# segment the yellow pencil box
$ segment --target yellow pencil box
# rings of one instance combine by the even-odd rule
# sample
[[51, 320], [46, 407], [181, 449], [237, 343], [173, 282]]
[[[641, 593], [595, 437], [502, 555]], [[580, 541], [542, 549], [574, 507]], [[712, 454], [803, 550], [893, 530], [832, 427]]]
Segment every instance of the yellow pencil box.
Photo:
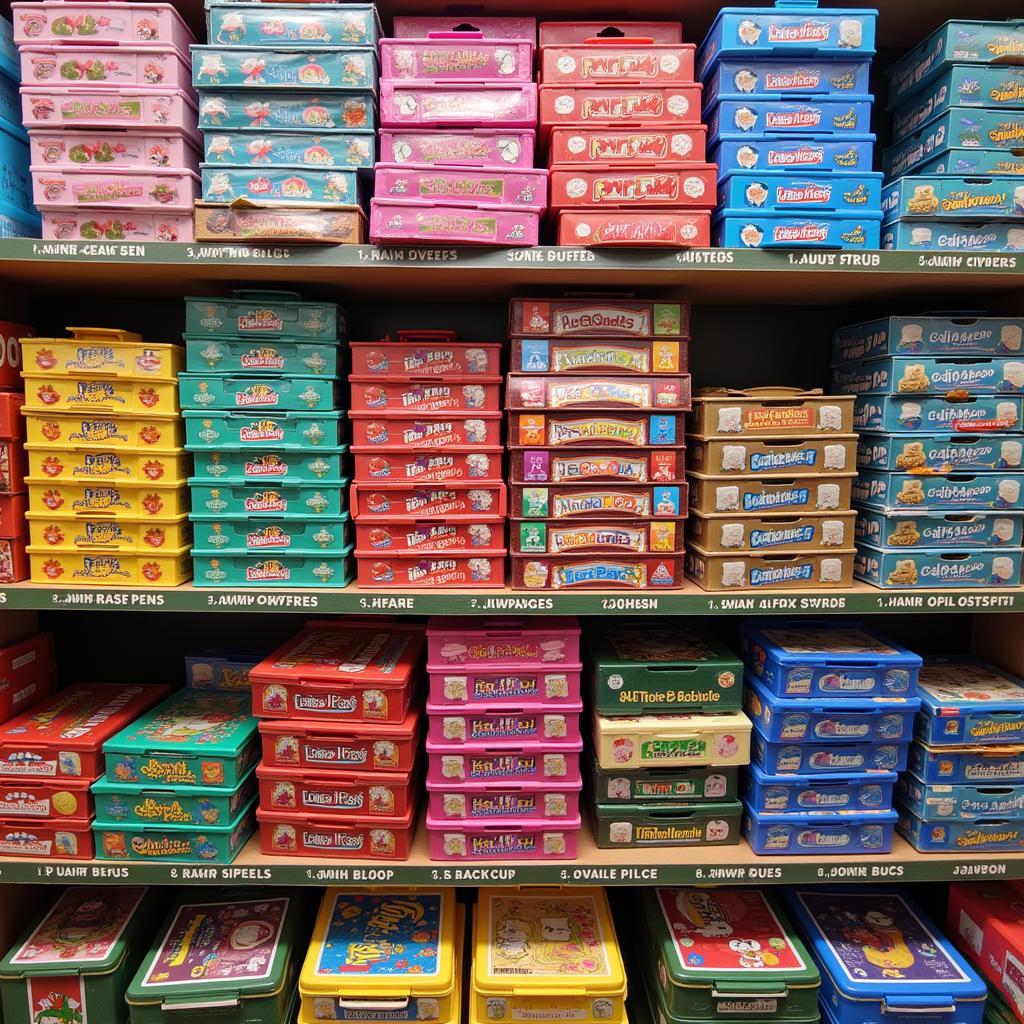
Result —
[[29, 511], [25, 514], [29, 524], [29, 543], [41, 551], [56, 548], [71, 548], [82, 551], [103, 552], [109, 551], [147, 553], [154, 554], [191, 546], [194, 530], [186, 512], [168, 516], [140, 517], [81, 516], [54, 514], [38, 511]]
[[139, 334], [116, 329], [87, 327], [67, 327], [72, 338], [21, 338], [22, 360], [25, 375], [53, 377], [110, 378], [176, 382], [178, 372], [184, 369], [184, 347], [166, 343], [145, 343]]
[[84, 412], [90, 416], [96, 413], [138, 415], [157, 413], [178, 413], [177, 383], [172, 381], [121, 379], [91, 379], [79, 377], [53, 377], [25, 373], [25, 412]]
[[27, 550], [30, 557], [31, 577], [32, 583], [124, 586], [128, 585], [172, 587], [192, 579], [192, 565], [189, 547], [151, 553], [147, 552], [137, 553], [90, 551], [29, 545]]
[[28, 453], [29, 476], [37, 479], [108, 481], [136, 483], [186, 484], [192, 468], [192, 456], [184, 451], [126, 449], [108, 451], [61, 448], [47, 444], [26, 443], [25, 447]]
[[78, 516], [104, 515], [117, 518], [160, 517], [172, 516], [189, 511], [190, 501], [188, 488], [179, 483], [164, 484], [73, 481], [65, 482], [28, 477], [29, 508], [33, 511]]
[[175, 410], [138, 416], [94, 415], [87, 410], [69, 412], [29, 413], [25, 415], [27, 442], [31, 445], [52, 444], [68, 449], [103, 450], [139, 449], [169, 450], [182, 447], [184, 438], [184, 423]]

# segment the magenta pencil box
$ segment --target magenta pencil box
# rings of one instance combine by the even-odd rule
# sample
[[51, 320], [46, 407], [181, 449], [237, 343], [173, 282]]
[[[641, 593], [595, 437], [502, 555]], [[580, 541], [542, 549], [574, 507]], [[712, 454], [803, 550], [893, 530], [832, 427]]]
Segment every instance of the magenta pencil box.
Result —
[[432, 617], [427, 624], [428, 662], [431, 672], [444, 670], [433, 666], [475, 667], [492, 670], [498, 667], [534, 667], [538, 664], [551, 667], [574, 668], [580, 664], [580, 629], [576, 619], [568, 616], [551, 616], [536, 620], [512, 616], [486, 618], [446, 617]]
[[495, 783], [484, 781], [457, 783], [427, 782], [429, 798], [429, 814], [440, 822], [455, 820], [506, 820], [524, 818], [542, 818], [556, 820], [572, 819], [579, 815], [580, 786], [578, 782], [558, 780], [526, 783]]
[[373, 243], [398, 241], [416, 244], [426, 244], [438, 241], [469, 244], [507, 246], [536, 246], [539, 242], [540, 214], [533, 210], [499, 207], [448, 206], [429, 201], [372, 199], [369, 238]]
[[547, 780], [581, 781], [580, 764], [581, 740], [493, 742], [439, 742], [428, 739], [426, 745], [428, 756], [428, 779], [439, 783], [487, 780], [495, 783], [532, 782]]
[[535, 141], [536, 133], [531, 130], [463, 129], [443, 130], [385, 129], [380, 132], [380, 163], [385, 164], [439, 164], [480, 167], [532, 168], [534, 164]]
[[515, 859], [576, 859], [580, 817], [556, 825], [544, 818], [507, 822], [481, 823], [435, 820], [428, 812], [427, 823], [431, 860], [483, 861]]
[[535, 128], [537, 123], [537, 86], [533, 83], [455, 83], [437, 84], [431, 83], [380, 81], [380, 120], [383, 127], [467, 126], [472, 127]]
[[428, 663], [429, 685], [429, 702], [442, 713], [449, 706], [467, 707], [480, 706], [495, 708], [520, 705], [523, 701], [539, 701], [549, 708], [573, 706], [580, 701], [582, 667], [580, 663], [560, 664], [556, 667], [539, 662], [507, 668], [452, 668]]
[[569, 740], [575, 742], [580, 738], [580, 716], [583, 702], [554, 708], [542, 702], [521, 702], [514, 706], [483, 707], [427, 704], [428, 723], [428, 738], [440, 742], [465, 742], [504, 740]]
[[425, 37], [438, 32], [475, 32], [485, 39], [527, 40], [535, 44], [537, 37], [537, 23], [535, 18], [510, 16], [441, 14], [433, 16], [395, 16], [393, 20], [393, 35], [399, 39], [413, 39]]
[[463, 81], [531, 82], [533, 78], [533, 43], [525, 39], [486, 40], [481, 33], [457, 32], [432, 32], [425, 39], [380, 39], [381, 78], [408, 81], [442, 82]]
[[444, 205], [506, 206], [541, 212], [547, 208], [548, 172], [542, 169], [516, 170], [498, 167], [469, 168], [435, 167], [431, 165], [393, 164], [377, 163], [375, 171], [375, 197], [381, 198], [425, 200]]

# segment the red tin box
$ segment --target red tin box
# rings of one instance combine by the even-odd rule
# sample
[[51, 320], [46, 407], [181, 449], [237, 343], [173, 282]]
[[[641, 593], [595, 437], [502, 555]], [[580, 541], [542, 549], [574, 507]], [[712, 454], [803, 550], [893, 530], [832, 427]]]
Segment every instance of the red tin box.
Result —
[[78, 683], [52, 696], [0, 726], [0, 777], [45, 777], [97, 779], [104, 771], [102, 748], [104, 742], [171, 693], [171, 687], [161, 684], [135, 686], [107, 683]]
[[381, 553], [374, 550], [356, 550], [358, 585], [368, 587], [424, 588], [484, 588], [505, 586], [505, 548], [501, 547], [462, 552], [446, 551], [441, 552], [411, 551]]
[[656, 44], [648, 37], [621, 38], [593, 36], [573, 45], [548, 45], [541, 50], [540, 81], [545, 84], [632, 83], [692, 83], [694, 79], [695, 44]]
[[24, 404], [24, 397], [23, 393], [7, 392], [0, 392], [0, 438], [9, 439], [23, 438], [25, 434], [21, 413], [21, 409]]
[[27, 549], [29, 538], [28, 533], [17, 538], [7, 539], [0, 539], [0, 583], [12, 583], [30, 579], [30, 561]]
[[525, 337], [594, 338], [667, 338], [690, 339], [690, 308], [688, 304], [637, 299], [612, 293], [603, 295], [586, 298], [543, 299], [517, 298], [510, 302], [509, 335]]
[[642, 212], [620, 209], [616, 210], [563, 211], [558, 215], [557, 230], [557, 244], [565, 246], [615, 246], [638, 247], [704, 248], [710, 245], [711, 212], [702, 210], [650, 210]]
[[[49, 694], [54, 686], [55, 664], [52, 634], [38, 633], [0, 649], [0, 722], [5, 721]], [[0, 806], [0, 817], [7, 812]]]
[[259, 824], [261, 850], [264, 855], [329, 857], [395, 861], [407, 859], [415, 827], [413, 810], [398, 818], [353, 817], [350, 821], [340, 822], [328, 815], [312, 816], [307, 813], [288, 813], [259, 807], [256, 813]]
[[403, 817], [414, 805], [420, 782], [409, 774], [377, 771], [357, 773], [335, 771], [297, 771], [294, 767], [276, 768], [261, 764], [256, 769], [259, 785], [260, 807], [273, 811], [311, 813], [341, 818], [358, 817]]
[[501, 376], [488, 377], [447, 376], [443, 381], [434, 379], [422, 380], [391, 376], [386, 379], [353, 375], [349, 378], [351, 386], [351, 407], [353, 411], [399, 410], [408, 413], [436, 413], [459, 412], [469, 414], [500, 409]]
[[711, 208], [716, 203], [717, 169], [715, 165], [692, 163], [680, 168], [577, 168], [551, 171], [551, 208], [555, 210], [567, 207], [690, 207]]
[[683, 555], [641, 555], [625, 556], [595, 554], [586, 555], [513, 555], [511, 588], [518, 590], [568, 590], [615, 589], [645, 591], [680, 588], [683, 584]]
[[702, 88], [700, 84], [682, 84], [671, 86], [626, 86], [622, 85], [542, 86], [539, 90], [540, 125], [542, 132], [549, 127], [569, 125], [583, 127], [610, 125], [701, 125], [701, 100]]
[[356, 547], [364, 551], [364, 557], [372, 558], [384, 551], [434, 552], [485, 549], [504, 546], [504, 517], [481, 517], [477, 520], [449, 522], [435, 519], [394, 522], [386, 520], [356, 522]]
[[[7, 540], [21, 539], [24, 543], [27, 527], [26, 513], [28, 508], [28, 497], [24, 492], [12, 495], [0, 496], [0, 538]], [[17, 553], [12, 549], [12, 557], [17, 557]]]
[[536, 412], [515, 410], [509, 413], [509, 448], [541, 446], [589, 448], [626, 447], [641, 448], [664, 441], [666, 447], [674, 447], [684, 438], [685, 412], [652, 413], [628, 410], [588, 413], [584, 411]]
[[563, 375], [510, 374], [507, 379], [506, 405], [508, 409], [591, 409], [616, 410], [620, 408], [654, 410], [688, 410], [690, 406], [690, 376], [686, 374], [653, 376]]
[[600, 373], [677, 374], [688, 369], [688, 347], [686, 342], [674, 339], [603, 338], [597, 339], [557, 338], [537, 339], [513, 336], [511, 340], [510, 372], [590, 374]]
[[401, 446], [408, 449], [424, 451], [461, 446], [496, 446], [501, 444], [501, 412], [467, 415], [421, 414], [393, 411], [351, 413], [353, 446]]
[[0, 856], [9, 856], [33, 859], [92, 859], [94, 855], [93, 834], [89, 823], [76, 819], [51, 818], [45, 821], [29, 821], [19, 818], [0, 818]]
[[24, 479], [27, 473], [27, 458], [22, 439], [1, 439], [0, 444], [0, 494], [10, 494], [19, 493], [25, 490]]
[[369, 484], [352, 484], [350, 488], [350, 506], [354, 516], [378, 516], [395, 521], [412, 521], [435, 516], [446, 518], [465, 516], [476, 522], [482, 517], [503, 517], [506, 513], [506, 492], [504, 484], [469, 482], [419, 486], [409, 483], [375, 483]]
[[364, 723], [360, 724], [294, 720], [264, 720], [259, 723], [262, 746], [262, 767], [288, 768], [293, 774], [298, 769], [346, 773], [372, 771], [407, 774], [414, 770], [419, 754], [420, 734], [420, 717], [418, 711], [412, 709], [400, 724]]
[[629, 166], [639, 164], [652, 165], [662, 168], [674, 166], [678, 162], [705, 162], [707, 129], [703, 124], [680, 128], [661, 128], [654, 126], [644, 129], [556, 128], [551, 131], [548, 152], [549, 168], [554, 169], [568, 165], [580, 165]]
[[352, 373], [358, 377], [384, 376], [390, 379], [393, 375], [425, 377], [443, 376], [492, 377], [500, 374], [501, 343], [457, 342], [455, 332], [439, 330], [399, 331], [396, 342], [388, 338], [373, 342], [350, 342], [349, 347], [352, 354]]
[[21, 338], [34, 336], [35, 328], [19, 323], [0, 321], [0, 389], [4, 390], [19, 391], [23, 390], [23, 383], [20, 375], [21, 367], [21, 351], [19, 342]]
[[351, 722], [404, 723], [419, 680], [419, 665], [423, 648], [422, 631], [389, 623], [364, 623], [340, 621], [313, 622], [250, 670], [254, 715], [265, 718], [286, 717], [340, 720]]
[[584, 21], [560, 21], [556, 22], [542, 22], [539, 26], [539, 45], [543, 47], [581, 44], [592, 38], [611, 38], [621, 41], [622, 37], [651, 39], [655, 44], [677, 44], [682, 42], [682, 22], [624, 21], [618, 22]]
[[363, 482], [374, 480], [414, 481], [422, 483], [440, 483], [459, 480], [495, 482], [502, 482], [502, 457], [504, 450], [501, 446], [450, 447], [430, 452], [417, 452], [401, 446], [397, 449], [359, 446], [353, 449], [354, 465], [354, 479]]
[[57, 817], [69, 822], [88, 824], [94, 816], [94, 806], [91, 791], [92, 780], [84, 779], [40, 780], [6, 779], [0, 787], [0, 817], [7, 819], [51, 819]]
[[604, 481], [630, 484], [657, 483], [678, 483], [684, 479], [684, 447], [644, 448], [625, 451], [618, 450], [607, 454], [597, 451], [578, 454], [556, 449], [517, 449], [510, 453], [510, 482], [524, 484], [593, 481]]
[[654, 553], [674, 553], [683, 551], [683, 524], [673, 519], [640, 521], [625, 519], [595, 522], [566, 522], [558, 520], [521, 520], [512, 522], [510, 530], [510, 549], [513, 554], [571, 554], [587, 551], [604, 551], [631, 554]]
[[510, 484], [511, 517], [535, 520], [553, 519], [563, 521], [667, 518], [680, 519], [687, 515], [687, 487], [685, 483], [666, 485], [639, 485], [605, 484], [595, 482], [536, 485]]

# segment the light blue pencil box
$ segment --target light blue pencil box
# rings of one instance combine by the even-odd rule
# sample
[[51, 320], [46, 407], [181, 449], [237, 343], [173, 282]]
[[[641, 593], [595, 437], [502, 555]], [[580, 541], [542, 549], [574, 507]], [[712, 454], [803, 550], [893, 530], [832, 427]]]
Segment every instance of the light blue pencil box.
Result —
[[926, 784], [908, 771], [899, 776], [896, 786], [897, 798], [906, 810], [926, 822], [959, 820], [972, 821], [982, 818], [1024, 819], [1024, 784], [991, 785], [943, 784]]
[[714, 146], [722, 138], [741, 134], [749, 137], [798, 136], [806, 134], [818, 136], [862, 136], [871, 132], [870, 120], [873, 98], [869, 96], [849, 97], [833, 100], [811, 97], [804, 99], [739, 96], [727, 94], [720, 97], [710, 114], [705, 113], [709, 146]]
[[1021, 469], [1024, 449], [1024, 440], [1019, 435], [1005, 434], [946, 434], [917, 436], [911, 439], [880, 434], [861, 433], [857, 447], [857, 466], [862, 469], [891, 471], [908, 470], [924, 474], [952, 472], [991, 472]]
[[838, 328], [833, 332], [832, 359], [835, 364], [886, 355], [987, 355], [1024, 354], [1024, 319], [987, 317], [971, 312], [930, 312], [918, 317], [889, 317]]
[[914, 473], [862, 470], [852, 485], [853, 503], [883, 511], [955, 511], [1018, 510], [1024, 508], [1024, 473], [981, 474], [959, 473], [923, 475]]
[[791, 211], [836, 212], [855, 214], [865, 210], [876, 211], [880, 209], [882, 173], [863, 172], [853, 175], [836, 172], [760, 171], [730, 171], [718, 181], [718, 205], [731, 210], [752, 210], [784, 214]]
[[935, 220], [960, 218], [973, 220], [1019, 218], [1024, 226], [1024, 182], [1014, 177], [970, 177], [947, 175], [914, 175], [900, 178], [887, 184], [882, 193], [882, 210], [886, 222], [897, 219], [904, 221], [917, 217]]
[[305, 132], [269, 131], [235, 129], [221, 131], [211, 130], [204, 132], [204, 159], [207, 164], [254, 167], [275, 167], [279, 166], [372, 168], [374, 164], [375, 133], [369, 130]]
[[854, 577], [884, 589], [918, 589], [1011, 587], [1019, 585], [1021, 572], [1021, 549], [987, 549], [967, 550], [938, 548], [926, 549], [883, 550], [859, 542], [854, 559]]
[[955, 784], [974, 783], [1024, 783], [1024, 747], [1016, 746], [1005, 748], [966, 747], [954, 748], [932, 747], [916, 742], [911, 745], [908, 762], [909, 771], [918, 779], [929, 784], [938, 782]]
[[317, 4], [220, 2], [216, 0], [206, 0], [207, 37], [210, 42], [224, 46], [363, 46], [376, 46], [381, 35], [379, 18], [373, 3]]
[[855, 536], [857, 542], [892, 551], [902, 551], [912, 548], [956, 550], [1006, 548], [1019, 548], [1022, 544], [1022, 524], [1024, 517], [1021, 513], [949, 513], [937, 512], [917, 514], [903, 512], [894, 514], [860, 508], [856, 517]]
[[263, 518], [256, 520], [241, 516], [221, 517], [210, 514], [192, 513], [196, 548], [207, 551], [260, 552], [269, 557], [295, 553], [345, 553], [350, 545], [351, 523], [348, 512], [334, 518], [322, 517], [311, 520], [301, 513]]
[[999, 356], [878, 356], [877, 357], [859, 362], [845, 364], [833, 370], [833, 388], [840, 394], [946, 395], [952, 392], [962, 392], [978, 394], [1024, 394], [1024, 359]]
[[199, 98], [199, 128], [204, 131], [212, 128], [320, 131], [331, 129], [374, 129], [376, 125], [376, 104], [373, 92], [357, 93], [345, 92], [237, 90], [204, 89]]
[[375, 90], [379, 76], [375, 49], [371, 47], [313, 47], [233, 46], [193, 45], [191, 49], [193, 86], [200, 89], [210, 88], [277, 90], [281, 89], [346, 90]]
[[1012, 221], [930, 220], [916, 219], [893, 221], [884, 226], [881, 233], [881, 248], [888, 250], [946, 252], [1024, 252], [1024, 217]]
[[238, 198], [247, 198], [254, 201], [323, 206], [344, 206], [361, 205], [365, 198], [360, 176], [351, 168], [240, 168], [215, 165], [201, 166], [202, 192], [203, 199], [210, 202], [231, 202]]
[[859, 431], [878, 431], [897, 434], [933, 434], [941, 432], [962, 431], [966, 433], [978, 433], [990, 431], [1001, 433], [1017, 433], [1020, 429], [1024, 404], [1021, 397], [997, 395], [972, 395], [963, 400], [950, 401], [940, 396], [889, 396], [863, 395], [857, 397], [854, 404], [854, 428]]
[[714, 64], [703, 88], [703, 110], [706, 115], [721, 95], [768, 97], [775, 99], [790, 97], [844, 97], [870, 95], [869, 79], [871, 59], [809, 60], [794, 56], [787, 59], [765, 58], [744, 59], [740, 57], [718, 59]]
[[901, 835], [916, 849], [923, 852], [941, 852], [952, 851], [969, 853], [998, 851], [1009, 852], [1024, 852], [1024, 819], [1009, 819], [997, 816], [969, 821], [926, 822], [912, 813], [904, 806], [900, 806], [897, 828]]
[[182, 408], [225, 411], [238, 410], [267, 411], [275, 414], [279, 411], [334, 411], [336, 381], [321, 378], [293, 376], [285, 378], [183, 372], [179, 374], [179, 398]]
[[771, 214], [745, 210], [723, 209], [717, 214], [712, 226], [713, 244], [720, 247], [773, 249], [849, 249], [866, 250], [879, 248], [882, 215], [879, 210], [864, 210], [857, 214], [809, 212], [786, 214]]
[[323, 486], [280, 484], [260, 485], [220, 481], [190, 482], [193, 513], [208, 514], [227, 517], [276, 517], [287, 514], [301, 514], [325, 519], [340, 517], [347, 509], [346, 491], [348, 480]]
[[753, 138], [735, 134], [724, 136], [719, 145], [709, 148], [709, 162], [716, 164], [722, 176], [731, 170], [836, 171], [843, 172], [870, 171], [872, 167], [875, 136], [870, 134], [857, 139], [829, 137], [771, 138]]

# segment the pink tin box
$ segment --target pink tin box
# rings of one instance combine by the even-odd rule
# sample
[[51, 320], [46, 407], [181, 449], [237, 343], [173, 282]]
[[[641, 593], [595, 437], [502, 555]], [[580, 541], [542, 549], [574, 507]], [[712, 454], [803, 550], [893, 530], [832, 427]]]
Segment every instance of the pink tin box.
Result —
[[486, 780], [492, 782], [538, 782], [551, 779], [580, 783], [580, 755], [583, 745], [582, 740], [456, 742], [430, 740], [425, 741], [428, 758], [428, 780], [440, 783]]
[[413, 39], [426, 37], [436, 32], [478, 33], [483, 39], [498, 39], [527, 40], [535, 44], [537, 37], [537, 23], [534, 17], [464, 15], [406, 16], [396, 15], [393, 20], [393, 35], [399, 39]]
[[380, 122], [385, 127], [424, 126], [491, 126], [509, 128], [535, 128], [537, 123], [537, 86], [532, 83], [506, 84], [502, 83], [452, 84], [400, 83], [383, 80], [380, 84]]
[[358, 585], [366, 587], [428, 588], [472, 588], [501, 587], [505, 586], [506, 549], [503, 547], [468, 551], [409, 551], [383, 552], [356, 549]]
[[492, 129], [464, 129], [429, 131], [384, 129], [380, 133], [380, 162], [395, 164], [437, 164], [496, 167], [500, 166], [530, 168], [534, 167], [535, 131], [504, 131]]
[[381, 551], [438, 552], [504, 548], [504, 518], [482, 516], [471, 522], [450, 522], [434, 519], [409, 522], [372, 521], [356, 522], [356, 545], [370, 557]]
[[543, 375], [509, 373], [507, 379], [506, 408], [511, 409], [608, 409], [687, 410], [691, 407], [690, 374], [648, 376], [574, 375], [557, 374]]
[[413, 414], [400, 411], [376, 411], [350, 414], [353, 445], [382, 447], [402, 446], [411, 450], [428, 451], [452, 447], [472, 446], [485, 448], [501, 445], [501, 412], [475, 414], [471, 416], [438, 414]]
[[192, 215], [133, 209], [126, 209], [121, 211], [95, 210], [42, 210], [42, 239], [63, 240], [146, 242], [168, 241], [189, 242], [195, 240]]
[[45, 42], [57, 43], [94, 42], [127, 44], [150, 43], [170, 44], [185, 54], [196, 40], [180, 15], [171, 3], [73, 2], [66, 0], [45, 0], [40, 3], [12, 3], [13, 37], [17, 45]]
[[48, 168], [30, 168], [33, 182], [33, 201], [39, 209], [69, 209], [80, 210], [84, 208], [127, 209], [147, 211], [160, 210], [189, 213], [199, 192], [199, 177], [193, 172], [182, 170], [109, 171], [92, 168], [75, 171], [64, 171]]
[[506, 820], [516, 818], [539, 818], [559, 820], [572, 820], [579, 815], [580, 788], [578, 783], [553, 780], [519, 785], [497, 784], [482, 781], [459, 784], [428, 782], [429, 814], [441, 824], [452, 821]]
[[502, 861], [539, 858], [572, 860], [576, 859], [580, 817], [557, 824], [545, 818], [524, 819], [513, 822], [494, 822], [487, 824], [464, 821], [437, 820], [429, 812], [426, 819], [431, 860], [472, 861]]
[[610, 38], [620, 41], [624, 38], [646, 38], [657, 44], [678, 44], [682, 42], [682, 25], [679, 21], [667, 22], [639, 21], [604, 22], [598, 21], [562, 21], [558, 22], [542, 22], [539, 27], [540, 47], [578, 45], [594, 38]]
[[475, 707], [467, 705], [435, 705], [428, 702], [428, 738], [440, 742], [450, 741], [465, 742], [504, 740], [578, 740], [580, 736], [580, 715], [582, 711], [582, 702], [572, 705], [563, 705], [555, 709], [543, 702], [521, 702], [517, 705], [492, 708]]
[[432, 32], [426, 38], [410, 39], [389, 38], [380, 40], [381, 79], [445, 83], [455, 81], [531, 82], [533, 78], [533, 44], [530, 40], [485, 39], [481, 33], [461, 32]]
[[78, 170], [86, 167], [119, 168], [138, 170], [150, 168], [180, 168], [196, 172], [199, 162], [199, 152], [182, 136], [109, 130], [84, 132], [35, 130], [30, 137], [30, 161], [33, 166], [69, 170]]
[[558, 665], [566, 669], [578, 666], [580, 659], [580, 629], [576, 618], [565, 616], [551, 616], [536, 620], [514, 617], [477, 618], [466, 617], [431, 617], [426, 629], [429, 672], [444, 671], [440, 666], [476, 667], [491, 670], [497, 667], [526, 666], [535, 670], [538, 664], [546, 666]]
[[546, 84], [586, 84], [592, 82], [643, 83], [693, 83], [696, 46], [692, 44], [656, 44], [649, 38], [613, 38], [596, 36], [587, 38], [583, 43], [561, 46], [547, 45], [541, 52], [540, 81]]
[[504, 449], [500, 446], [467, 448], [450, 448], [436, 452], [415, 452], [403, 447], [392, 449], [359, 446], [353, 450], [355, 469], [353, 479], [364, 482], [375, 480], [415, 481], [422, 483], [441, 483], [449, 481], [474, 480], [493, 482], [502, 482], [502, 457]]
[[430, 704], [442, 712], [449, 707], [484, 706], [489, 708], [518, 707], [525, 701], [539, 702], [547, 708], [570, 707], [580, 704], [582, 667], [580, 663], [559, 663], [557, 669], [549, 663], [537, 662], [510, 668], [454, 668], [428, 663]]
[[416, 520], [435, 516], [448, 518], [465, 516], [476, 522], [481, 515], [492, 517], [506, 515], [506, 492], [504, 483], [466, 482], [422, 486], [406, 482], [374, 482], [365, 484], [353, 483], [350, 488], [350, 503], [354, 516], [378, 517], [402, 521]]
[[197, 110], [190, 97], [182, 90], [151, 88], [122, 89], [115, 91], [89, 87], [52, 87], [23, 87], [21, 91], [23, 122], [27, 128], [51, 128], [64, 126], [75, 129], [113, 127], [153, 129], [184, 135], [198, 143]]
[[371, 203], [370, 240], [375, 243], [400, 241], [415, 244], [427, 244], [439, 241], [470, 244], [508, 246], [536, 246], [539, 242], [540, 214], [534, 211], [501, 207], [478, 209], [439, 205], [428, 202], [385, 200], [372, 199]]
[[356, 411], [369, 411], [396, 409], [408, 412], [428, 412], [432, 413], [496, 411], [500, 409], [501, 376], [452, 376], [422, 380], [394, 375], [384, 377], [352, 374], [349, 379], [351, 386], [351, 410]]
[[446, 376], [451, 374], [468, 376], [501, 374], [500, 356], [502, 347], [501, 343], [457, 342], [455, 332], [442, 330], [422, 330], [417, 331], [400, 331], [396, 341], [386, 338], [377, 342], [350, 342], [349, 347], [352, 357], [352, 373], [356, 375], [371, 375], [414, 374], [418, 376]]
[[380, 198], [428, 200], [443, 205], [505, 206], [541, 212], [547, 208], [548, 172], [542, 169], [514, 170], [497, 167], [481, 168], [461, 168], [403, 164], [389, 165], [378, 163], [375, 170], [375, 196]]
[[559, 125], [588, 126], [597, 125], [699, 125], [701, 121], [701, 84], [685, 84], [670, 86], [588, 85], [582, 86], [542, 86], [539, 91], [541, 129]]
[[73, 45], [48, 44], [37, 46], [24, 46], [19, 50], [23, 85], [84, 85], [110, 88], [152, 86], [180, 89], [194, 97], [191, 68], [181, 52], [170, 46], [139, 47], [135, 46]]
[[640, 207], [695, 207], [703, 209], [713, 208], [716, 203], [717, 169], [715, 165], [690, 163], [677, 168], [575, 168], [551, 171], [551, 209], [590, 207], [624, 207], [632, 209]]
[[710, 246], [711, 212], [704, 210], [646, 209], [638, 211], [622, 208], [610, 210], [586, 210], [565, 211], [558, 214], [557, 244], [563, 246], [600, 246], [693, 248]]
[[677, 161], [705, 162], [707, 127], [698, 125], [678, 128], [614, 129], [591, 128], [583, 130], [571, 128], [555, 128], [550, 135], [548, 156], [551, 169], [567, 165], [634, 166], [638, 164], [654, 165], [661, 169], [674, 166]]

